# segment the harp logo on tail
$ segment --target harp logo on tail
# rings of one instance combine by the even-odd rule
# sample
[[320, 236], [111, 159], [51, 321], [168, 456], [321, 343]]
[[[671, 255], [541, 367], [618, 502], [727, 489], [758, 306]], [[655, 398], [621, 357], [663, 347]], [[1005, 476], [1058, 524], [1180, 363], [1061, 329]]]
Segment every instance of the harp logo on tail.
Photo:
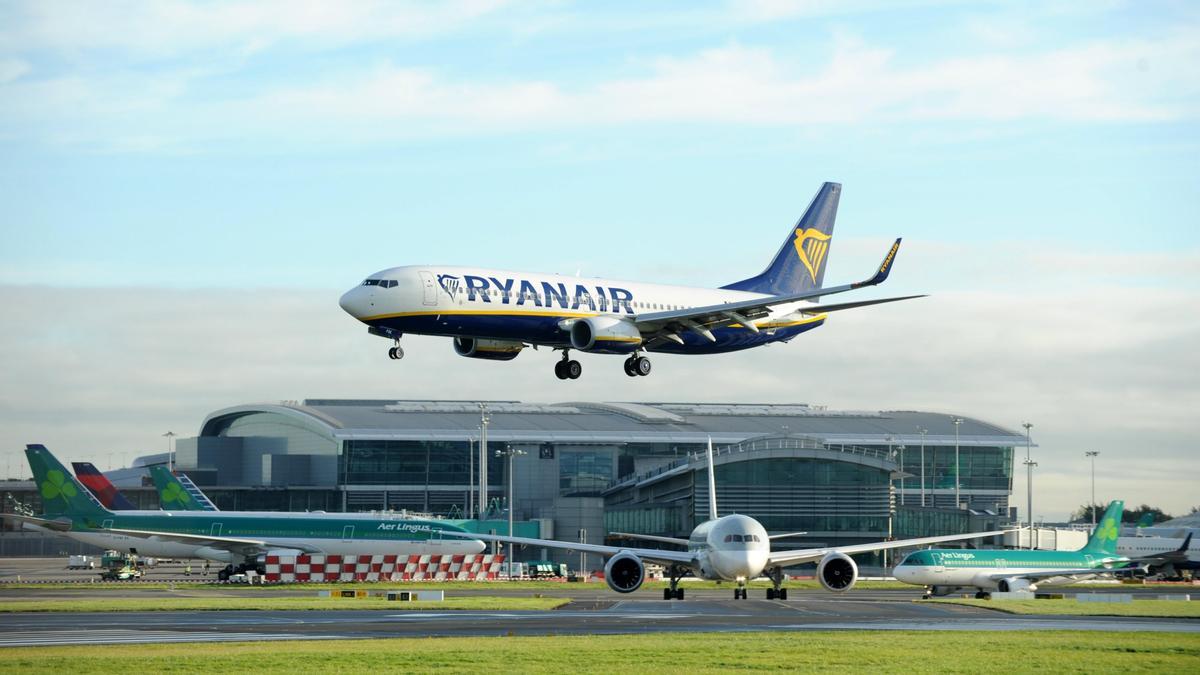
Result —
[[810, 274], [812, 281], [815, 283], [824, 258], [828, 250], [831, 235], [825, 234], [814, 228], [803, 230], [797, 229], [794, 244], [799, 258]]

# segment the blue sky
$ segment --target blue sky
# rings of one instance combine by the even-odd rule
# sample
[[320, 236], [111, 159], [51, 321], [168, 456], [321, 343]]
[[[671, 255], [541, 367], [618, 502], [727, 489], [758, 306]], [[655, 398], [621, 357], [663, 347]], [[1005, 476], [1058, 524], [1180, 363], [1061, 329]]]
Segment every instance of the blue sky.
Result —
[[[377, 356], [378, 346], [337, 313], [336, 295], [374, 270], [399, 264], [439, 262], [714, 285], [751, 275], [765, 264], [822, 181], [842, 181], [844, 192], [828, 279], [855, 280], [871, 268], [896, 235], [907, 241], [887, 292], [934, 294], [924, 313], [880, 308], [843, 321], [865, 334], [852, 352], [832, 322], [812, 344], [869, 360], [887, 352], [867, 337], [897, 330], [891, 364], [934, 340], [914, 325], [948, 339], [946, 369], [914, 361], [889, 392], [811, 385], [787, 399], [863, 407], [892, 405], [962, 411], [1017, 428], [1022, 418], [1054, 413], [1077, 421], [1058, 431], [1065, 478], [1080, 447], [1132, 430], [1088, 428], [1096, 410], [1162, 412], [1160, 446], [1173, 458], [1189, 452], [1186, 406], [1200, 402], [1196, 387], [1173, 373], [1195, 361], [1188, 348], [1200, 303], [1200, 8], [1185, 2], [842, 2], [765, 0], [705, 3], [373, 3], [13, 2], [0, 5], [0, 297], [12, 317], [51, 298], [105, 308], [86, 326], [50, 306], [9, 343], [0, 417], [33, 417], [26, 390], [92, 402], [128, 370], [97, 376], [92, 358], [138, 368], [129, 355], [88, 352], [107, 335], [166, 330], [142, 313], [127, 314], [140, 288], [177, 292], [140, 301], [174, 325], [242, 323], [241, 332], [278, 336], [282, 328], [330, 321], [295, 349], [312, 354], [350, 331], [339, 347]], [[148, 425], [188, 427], [235, 396], [298, 398], [330, 392], [281, 374], [192, 397], [217, 355], [176, 343], [160, 347], [172, 372], [136, 388], [141, 395], [180, 402], [112, 429], [109, 448], [86, 448], [87, 429], [60, 440], [88, 452], [132, 452]], [[185, 304], [210, 292], [246, 298], [264, 287], [295, 295], [304, 312], [195, 317]], [[994, 382], [988, 399], [950, 384], [963, 369], [1001, 367], [1010, 359], [1054, 376], [1032, 393], [1029, 379]], [[670, 378], [716, 378], [780, 364], [747, 355], [707, 362], [681, 360]], [[330, 389], [349, 396], [392, 393], [396, 378], [366, 359]], [[80, 352], [80, 370], [49, 379], [32, 366], [46, 344]], [[612, 400], [679, 397], [616, 379], [587, 384], [589, 397]], [[534, 356], [505, 372], [529, 374], [528, 398], [543, 399], [548, 364]], [[435, 379], [428, 396], [512, 396], [512, 390], [445, 386]], [[466, 374], [476, 365], [440, 355], [433, 363]], [[730, 396], [762, 401], [761, 389], [723, 389]], [[1081, 390], [1054, 391], [1052, 384], [1074, 378]], [[826, 377], [839, 381], [855, 375], [830, 368]], [[1010, 331], [1036, 331], [1029, 343]]]

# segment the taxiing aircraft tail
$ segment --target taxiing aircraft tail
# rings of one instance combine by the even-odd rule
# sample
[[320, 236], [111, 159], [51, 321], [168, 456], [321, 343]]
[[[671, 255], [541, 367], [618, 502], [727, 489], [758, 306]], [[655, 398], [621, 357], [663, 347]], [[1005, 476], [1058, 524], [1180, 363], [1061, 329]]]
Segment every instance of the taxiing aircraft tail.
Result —
[[805, 292], [821, 288], [840, 196], [841, 184], [826, 182], [822, 186], [801, 218], [789, 232], [787, 239], [770, 264], [763, 272], [753, 277], [723, 286], [727, 289], [775, 295], [785, 295]]
[[72, 467], [78, 480], [98, 499], [105, 508], [119, 510], [136, 510], [135, 506], [119, 492], [117, 488], [91, 462], [72, 462]]
[[183, 478], [172, 474], [164, 465], [150, 466], [150, 472], [160, 499], [160, 505], [163, 510], [174, 511], [217, 511], [215, 505], [197, 488], [193, 492]]
[[42, 500], [44, 514], [51, 517], [64, 516], [91, 516], [98, 517], [111, 515], [71, 473], [41, 444], [31, 444], [26, 446], [26, 455]]
[[1117, 500], [1110, 503], [1082, 551], [1089, 553], [1110, 555], [1117, 556], [1117, 544], [1121, 520], [1123, 513], [1123, 501]]

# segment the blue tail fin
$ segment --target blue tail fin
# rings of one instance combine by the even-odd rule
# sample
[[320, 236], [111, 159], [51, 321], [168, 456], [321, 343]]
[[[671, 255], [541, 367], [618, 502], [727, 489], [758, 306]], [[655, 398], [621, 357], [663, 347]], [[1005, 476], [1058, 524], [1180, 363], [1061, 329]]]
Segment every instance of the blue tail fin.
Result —
[[725, 289], [745, 291], [774, 295], [793, 294], [821, 288], [841, 191], [841, 184], [826, 182], [822, 186], [801, 218], [789, 232], [788, 237], [768, 267], [756, 276], [724, 286]]
[[1087, 552], [1111, 555], [1117, 555], [1117, 543], [1123, 512], [1123, 501], [1118, 500], [1110, 503], [1090, 537], [1083, 550]]

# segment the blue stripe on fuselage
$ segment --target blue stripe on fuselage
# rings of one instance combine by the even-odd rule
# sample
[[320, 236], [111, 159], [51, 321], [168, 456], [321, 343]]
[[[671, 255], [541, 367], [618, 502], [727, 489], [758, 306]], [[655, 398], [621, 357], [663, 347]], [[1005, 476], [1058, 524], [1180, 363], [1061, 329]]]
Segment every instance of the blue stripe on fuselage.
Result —
[[[556, 346], [570, 346], [569, 334], [558, 326], [562, 320], [577, 317], [565, 316], [533, 316], [519, 313], [507, 314], [448, 313], [393, 316], [367, 320], [368, 325], [390, 328], [399, 332], [454, 337], [460, 336], [528, 342]], [[702, 336], [687, 330], [679, 335], [685, 343], [681, 345], [671, 341], [661, 342], [647, 351], [682, 354], [710, 354], [742, 350], [788, 339], [824, 324], [824, 318], [796, 325], [762, 329], [758, 334], [743, 328], [719, 328], [712, 331], [717, 342], [711, 342]]]

